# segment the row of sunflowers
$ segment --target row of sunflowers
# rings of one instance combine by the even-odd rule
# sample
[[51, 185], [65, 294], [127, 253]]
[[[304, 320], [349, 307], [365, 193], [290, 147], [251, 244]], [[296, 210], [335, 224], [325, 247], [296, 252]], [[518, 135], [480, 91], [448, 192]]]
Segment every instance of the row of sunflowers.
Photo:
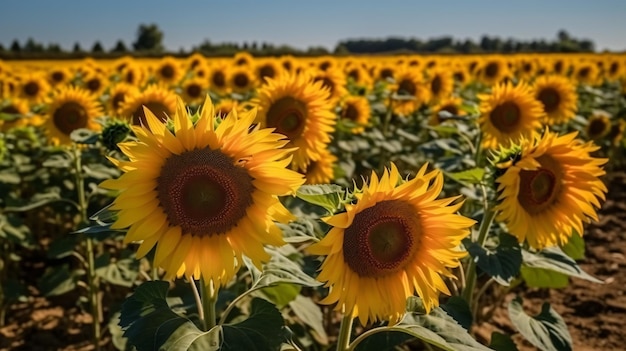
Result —
[[[621, 167], [626, 123], [626, 56], [617, 54], [436, 56], [316, 57], [255, 58], [244, 52], [229, 58], [209, 58], [196, 54], [186, 58], [141, 59], [129, 57], [108, 61], [0, 61], [0, 244], [0, 325], [11, 319], [12, 304], [39, 295], [54, 296], [80, 290], [79, 304], [93, 315], [92, 336], [94, 346], [139, 349], [168, 348], [239, 349], [254, 345], [264, 349], [378, 349], [414, 342], [445, 350], [500, 349], [502, 342], [475, 340], [470, 332], [489, 316], [480, 313], [486, 295], [502, 286], [558, 287], [571, 276], [598, 282], [577, 265], [584, 242], [584, 224], [594, 220], [608, 190], [602, 179], [606, 169]], [[518, 332], [543, 350], [571, 348], [571, 338], [561, 317], [549, 308], [536, 317], [526, 315], [518, 298], [509, 304], [510, 317]], [[41, 255], [45, 264], [36, 278], [25, 273], [25, 262]], [[122, 291], [126, 302], [119, 308], [101, 291]], [[177, 306], [165, 300], [168, 292], [182, 299]], [[185, 294], [171, 286], [189, 286]]]

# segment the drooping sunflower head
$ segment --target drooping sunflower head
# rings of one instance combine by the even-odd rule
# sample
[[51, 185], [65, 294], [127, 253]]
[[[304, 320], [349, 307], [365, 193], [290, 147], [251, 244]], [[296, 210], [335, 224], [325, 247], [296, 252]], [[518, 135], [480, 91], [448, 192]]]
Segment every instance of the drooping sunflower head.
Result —
[[367, 98], [362, 96], [354, 96], [350, 95], [344, 99], [341, 104], [341, 111], [340, 116], [342, 120], [347, 120], [357, 125], [351, 130], [355, 134], [359, 134], [363, 132], [365, 127], [369, 122], [371, 111], [369, 102]]
[[437, 199], [443, 188], [443, 176], [438, 170], [426, 173], [427, 165], [423, 166], [413, 180], [402, 181], [397, 168], [392, 164], [390, 169], [385, 171], [380, 179], [373, 172], [368, 185], [364, 185], [361, 193], [355, 194], [357, 201], [355, 205], [346, 205], [346, 211], [324, 220], [333, 227], [322, 240], [309, 248], [309, 252], [325, 256], [318, 279], [330, 287], [329, 294], [321, 303], [337, 303], [336, 309], [359, 318], [362, 324], [379, 320], [388, 321], [392, 324], [398, 322], [404, 314], [407, 298], [417, 293], [421, 298], [427, 311], [438, 305], [439, 292], [450, 294], [442, 277], [453, 276], [448, 269], [459, 266], [459, 259], [467, 254], [457, 249], [461, 240], [469, 234], [469, 229], [475, 221], [456, 214], [463, 202], [452, 203], [459, 198]]
[[585, 130], [587, 137], [592, 140], [598, 140], [603, 138], [610, 132], [611, 128], [611, 123], [610, 116], [607, 112], [600, 110], [596, 110], [589, 119]]
[[71, 144], [70, 134], [76, 129], [85, 128], [92, 130], [100, 130], [100, 125], [94, 119], [102, 115], [102, 109], [97, 99], [87, 90], [77, 87], [69, 86], [60, 89], [50, 100], [46, 117], [45, 127], [52, 143], [57, 144], [66, 145]]
[[389, 81], [393, 81], [397, 67], [390, 62], [381, 62], [375, 67], [374, 72], [374, 78], [379, 81], [383, 81], [387, 82]]
[[599, 177], [605, 174], [601, 167], [608, 159], [593, 158], [590, 154], [599, 148], [590, 143], [585, 143], [576, 139], [578, 133], [571, 133], [563, 136], [547, 131], [543, 135], [521, 141], [520, 154], [514, 162], [508, 162], [504, 167], [504, 173], [497, 179], [499, 196], [499, 203], [496, 208], [499, 213], [496, 218], [507, 225], [509, 232], [518, 238], [519, 242], [527, 241], [531, 247], [538, 249], [567, 243], [573, 232], [583, 235], [583, 223], [588, 222], [592, 219], [597, 220], [596, 209], [600, 207], [600, 200], [604, 200], [607, 189]]
[[551, 125], [565, 123], [572, 119], [575, 115], [577, 110], [577, 98], [576, 87], [567, 77], [558, 75], [545, 75], [537, 78], [534, 83], [533, 88], [533, 93], [536, 99], [541, 102], [545, 115], [547, 119], [547, 123]]
[[515, 142], [524, 137], [529, 138], [534, 133], [541, 128], [541, 119], [543, 116], [543, 111], [541, 103], [535, 99], [528, 85], [522, 82], [515, 86], [509, 82], [495, 86], [492, 90], [490, 94], [483, 94], [478, 96], [480, 100], [480, 111], [481, 115], [478, 120], [483, 133], [483, 139], [482, 144], [484, 148], [494, 149], [500, 146], [507, 147], [510, 143]]
[[606, 67], [604, 71], [606, 78], [610, 81], [614, 81], [618, 79], [623, 75], [625, 68], [625, 62], [618, 56], [616, 57], [612, 57], [607, 60]]
[[283, 75], [279, 80], [268, 79], [266, 84], [259, 89], [258, 94], [252, 103], [258, 107], [258, 114], [257, 119], [262, 127], [275, 128], [276, 132], [285, 135], [290, 141], [289, 145], [298, 148], [294, 155], [293, 161], [296, 168], [304, 168], [311, 161], [318, 160], [320, 156], [319, 150], [323, 150], [330, 141], [330, 136], [334, 130], [336, 118], [328, 99], [328, 91], [324, 89], [321, 82], [313, 82], [309, 75]]
[[195, 279], [203, 278], [207, 285], [211, 282], [218, 288], [228, 283], [243, 263], [242, 256], [247, 256], [259, 267], [270, 258], [263, 245], [283, 245], [282, 233], [274, 221], [286, 221], [292, 217], [278, 200], [278, 196], [292, 194], [304, 181], [301, 175], [286, 168], [289, 164], [291, 150], [283, 148], [288, 141], [268, 130], [251, 126], [255, 117], [252, 112], [239, 117], [234, 111], [216, 126], [214, 107], [207, 96], [195, 126], [183, 102], [179, 98], [173, 118], [173, 134], [160, 119], [146, 109], [145, 113], [148, 127], [131, 126], [138, 140], [119, 144], [120, 148], [130, 161], [110, 160], [125, 173], [120, 178], [103, 182], [101, 187], [121, 191], [111, 207], [119, 215], [111, 228], [129, 228], [124, 242], [142, 241], [137, 252], [138, 257], [144, 256], [156, 245], [154, 265], [166, 269], [166, 279], [183, 275]]
[[171, 90], [159, 85], [150, 85], [143, 91], [127, 96], [121, 107], [121, 116], [128, 119], [131, 124], [136, 125], [141, 125], [148, 126], [145, 113], [144, 106], [162, 121], [166, 121], [168, 116], [174, 112], [176, 107], [176, 95]]

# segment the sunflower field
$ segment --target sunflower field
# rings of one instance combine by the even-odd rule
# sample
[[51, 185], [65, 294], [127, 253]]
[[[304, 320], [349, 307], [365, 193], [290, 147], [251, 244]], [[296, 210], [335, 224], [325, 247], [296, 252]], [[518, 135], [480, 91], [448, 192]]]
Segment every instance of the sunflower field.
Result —
[[[591, 288], [604, 282], [582, 269], [589, 223], [598, 222], [598, 212], [610, 195], [607, 172], [624, 169], [626, 114], [626, 54], [434, 55], [283, 57], [254, 57], [242, 51], [229, 59], [202, 56], [59, 61], [0, 61], [0, 331], [0, 348], [18, 349], [145, 350], [527, 350], [572, 350], [574, 343], [564, 318], [548, 302], [529, 310], [520, 291], [564, 288], [575, 278]], [[78, 348], [47, 344], [32, 333], [35, 313], [22, 329], [5, 328], [42, 301], [55, 301], [80, 322], [52, 329]], [[505, 304], [508, 328], [480, 332], [482, 325], [494, 318], [494, 307]]]

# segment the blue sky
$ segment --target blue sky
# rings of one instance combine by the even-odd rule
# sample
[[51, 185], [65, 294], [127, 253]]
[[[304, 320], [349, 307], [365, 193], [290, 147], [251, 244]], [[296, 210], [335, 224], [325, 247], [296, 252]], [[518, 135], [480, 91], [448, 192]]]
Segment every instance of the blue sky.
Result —
[[256, 41], [290, 45], [294, 47], [322, 46], [333, 49], [339, 40], [350, 38], [383, 38], [391, 36], [425, 39], [449, 35], [457, 39], [471, 39], [478, 41], [482, 35], [498, 36], [504, 39], [511, 37], [521, 40], [543, 39], [554, 40], [559, 29], [566, 29], [573, 37], [592, 39], [596, 44], [596, 49], [626, 51], [626, 0], [566, 1], [533, 0], [517, 1], [471, 0], [416, 1], [404, 0], [322, 0], [318, 1], [254, 0], [211, 1], [115, 0], [102, 1], [82, 0], [3, 0], [0, 4], [0, 41], [6, 48], [16, 38], [23, 44], [29, 36], [42, 43], [56, 42], [66, 49], [71, 49], [75, 41], [88, 50], [97, 39], [109, 50], [120, 38], [130, 47], [140, 23], [156, 23], [164, 32], [164, 45], [170, 50], [188, 49], [207, 39], [215, 43], [227, 41], [240, 43]]

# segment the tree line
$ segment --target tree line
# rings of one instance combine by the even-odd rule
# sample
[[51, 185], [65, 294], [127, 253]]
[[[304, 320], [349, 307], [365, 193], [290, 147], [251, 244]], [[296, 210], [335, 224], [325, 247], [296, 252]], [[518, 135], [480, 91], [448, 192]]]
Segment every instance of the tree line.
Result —
[[140, 24], [137, 30], [135, 41], [128, 47], [123, 40], [118, 40], [113, 47], [105, 49], [100, 41], [96, 41], [90, 48], [83, 48], [77, 41], [69, 52], [65, 50], [59, 45], [53, 42], [45, 45], [30, 38], [23, 44], [16, 39], [6, 47], [0, 43], [0, 58], [62, 58], [101, 57], [116, 57], [125, 55], [144, 56], [160, 56], [165, 54], [177, 56], [186, 56], [193, 52], [198, 52], [210, 56], [230, 56], [239, 51], [247, 51], [256, 56], [270, 56], [287, 55], [304, 56], [364, 54], [417, 53], [465, 53], [469, 54], [484, 53], [558, 53], [595, 52], [595, 45], [591, 40], [573, 38], [564, 29], [558, 32], [555, 40], [550, 41], [542, 40], [520, 41], [512, 38], [504, 39], [484, 35], [478, 43], [469, 39], [457, 40], [449, 36], [429, 39], [424, 41], [415, 38], [351, 39], [340, 41], [332, 51], [322, 47], [312, 47], [302, 50], [286, 45], [277, 46], [270, 43], [245, 42], [241, 44], [233, 42], [214, 43], [207, 39], [189, 51], [167, 52], [163, 45], [164, 32], [155, 24]]

